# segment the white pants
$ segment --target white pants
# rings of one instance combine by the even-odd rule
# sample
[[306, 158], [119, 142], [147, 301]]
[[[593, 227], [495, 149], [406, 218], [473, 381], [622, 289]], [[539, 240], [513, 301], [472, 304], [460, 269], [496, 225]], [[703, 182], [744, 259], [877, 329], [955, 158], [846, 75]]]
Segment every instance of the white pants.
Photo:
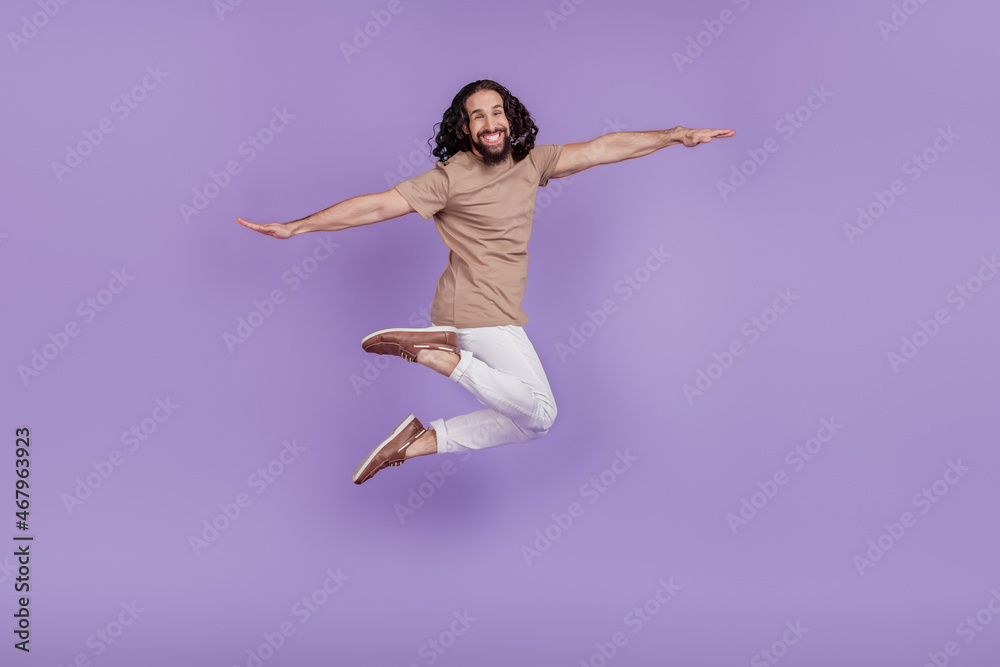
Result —
[[538, 356], [522, 327], [514, 325], [457, 329], [460, 360], [450, 378], [470, 391], [487, 409], [445, 420], [439, 419], [429, 423], [436, 433], [438, 453], [459, 452], [528, 441], [544, 435], [551, 427], [556, 416], [556, 407], [552, 392]]

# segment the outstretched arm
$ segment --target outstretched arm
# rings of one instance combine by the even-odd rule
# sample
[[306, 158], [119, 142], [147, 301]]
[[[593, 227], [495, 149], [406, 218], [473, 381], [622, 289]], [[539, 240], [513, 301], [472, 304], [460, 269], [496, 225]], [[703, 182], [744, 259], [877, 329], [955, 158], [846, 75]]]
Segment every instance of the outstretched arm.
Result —
[[361, 195], [345, 200], [304, 218], [286, 223], [257, 224], [237, 216], [237, 222], [245, 227], [276, 238], [285, 239], [298, 234], [316, 231], [339, 231], [347, 228], [371, 224], [398, 217], [415, 211], [398, 191], [393, 188], [384, 192]]
[[558, 160], [553, 177], [559, 178], [571, 175], [592, 167], [644, 156], [666, 147], [678, 144], [690, 147], [709, 142], [714, 138], [726, 138], [734, 136], [735, 132], [730, 129], [694, 129], [678, 126], [671, 129], [634, 132], [616, 132], [603, 135], [587, 142], [565, 144]]

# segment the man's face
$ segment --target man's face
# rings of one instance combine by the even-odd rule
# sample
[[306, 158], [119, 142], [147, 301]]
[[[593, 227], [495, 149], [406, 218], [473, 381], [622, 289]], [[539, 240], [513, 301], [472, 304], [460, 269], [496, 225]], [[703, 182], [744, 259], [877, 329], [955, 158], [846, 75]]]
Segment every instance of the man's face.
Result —
[[469, 134], [473, 153], [483, 158], [487, 164], [495, 165], [504, 163], [511, 152], [509, 133], [509, 124], [505, 115], [501, 95], [494, 90], [482, 90], [470, 96], [466, 101], [466, 111], [469, 118], [466, 130]]

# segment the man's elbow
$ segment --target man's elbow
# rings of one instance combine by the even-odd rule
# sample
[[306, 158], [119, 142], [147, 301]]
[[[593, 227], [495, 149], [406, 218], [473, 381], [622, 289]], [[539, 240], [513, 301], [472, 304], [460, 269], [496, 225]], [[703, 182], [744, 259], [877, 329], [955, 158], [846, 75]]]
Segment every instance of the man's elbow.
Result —
[[406, 199], [394, 188], [390, 188], [389, 190], [372, 195], [375, 209], [374, 214], [378, 221], [383, 221], [399, 217], [415, 211]]
[[603, 163], [602, 160], [606, 154], [606, 147], [602, 136], [587, 142], [573, 145], [572, 152], [565, 161], [553, 174], [552, 178], [560, 178], [570, 176]]

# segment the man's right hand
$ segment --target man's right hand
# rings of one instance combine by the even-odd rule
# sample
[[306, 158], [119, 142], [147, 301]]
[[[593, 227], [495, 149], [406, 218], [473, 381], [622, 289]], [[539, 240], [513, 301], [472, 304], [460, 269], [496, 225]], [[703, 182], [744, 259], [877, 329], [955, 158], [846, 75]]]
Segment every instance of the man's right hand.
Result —
[[247, 228], [278, 239], [287, 239], [294, 235], [290, 225], [281, 223], [274, 223], [260, 224], [251, 222], [237, 216], [237, 222]]
[[237, 222], [242, 225], [257, 232], [281, 239], [285, 239], [300, 234], [323, 231], [330, 232], [379, 222], [414, 212], [407, 200], [393, 187], [384, 192], [360, 195], [340, 202], [304, 218], [286, 223], [256, 224], [237, 216]]

